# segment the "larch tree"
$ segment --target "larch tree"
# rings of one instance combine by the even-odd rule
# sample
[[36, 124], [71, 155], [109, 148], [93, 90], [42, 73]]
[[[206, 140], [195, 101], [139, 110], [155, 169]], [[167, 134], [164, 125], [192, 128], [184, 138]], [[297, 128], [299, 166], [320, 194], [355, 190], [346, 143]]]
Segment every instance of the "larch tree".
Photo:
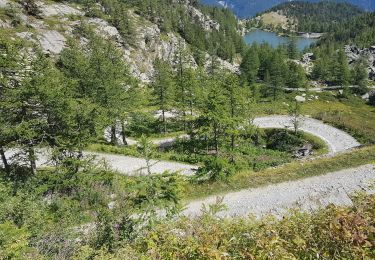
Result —
[[172, 106], [174, 99], [174, 95], [175, 83], [173, 79], [173, 76], [170, 65], [164, 61], [160, 60], [155, 60], [155, 73], [153, 82], [151, 86], [153, 91], [154, 99], [155, 104], [161, 112], [162, 130], [163, 134], [167, 132], [166, 112], [170, 110]]
[[257, 50], [257, 46], [252, 46], [246, 53], [242, 61], [241, 65], [242, 77], [250, 84], [252, 84], [256, 82], [259, 70], [260, 64], [259, 58]]
[[6, 37], [0, 37], [0, 154], [2, 163], [7, 173], [11, 172], [10, 171], [10, 166], [5, 153], [6, 151], [6, 146], [10, 144], [13, 140], [11, 129], [12, 127], [8, 119], [9, 114], [5, 108], [8, 97], [7, 96], [9, 89], [17, 87], [18, 81], [16, 75], [19, 74], [21, 57], [20, 53], [21, 44], [6, 40]]

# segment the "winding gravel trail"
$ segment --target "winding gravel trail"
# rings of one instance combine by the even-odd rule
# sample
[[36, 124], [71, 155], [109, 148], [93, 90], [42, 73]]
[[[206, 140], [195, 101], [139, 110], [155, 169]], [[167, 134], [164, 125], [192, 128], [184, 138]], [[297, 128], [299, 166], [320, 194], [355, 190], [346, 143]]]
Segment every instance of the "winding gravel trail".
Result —
[[[85, 155], [91, 155], [95, 156], [97, 160], [103, 160], [113, 169], [120, 173], [128, 175], [148, 175], [147, 164], [145, 159], [126, 156], [118, 155], [107, 154], [97, 153], [85, 153]], [[173, 172], [178, 172], [181, 174], [189, 176], [194, 174], [195, 170], [199, 167], [196, 166], [177, 162], [165, 161], [152, 160], [149, 162], [151, 174], [155, 174], [162, 173], [166, 171]]]
[[[84, 157], [89, 158], [94, 157], [94, 161], [98, 163], [103, 162], [111, 168], [119, 173], [131, 176], [148, 175], [147, 164], [145, 159], [128, 156], [110, 154], [93, 152], [84, 152]], [[172, 172], [177, 172], [181, 174], [189, 176], [194, 174], [198, 166], [175, 162], [169, 161], [150, 160], [149, 164], [151, 174], [158, 174], [163, 173], [167, 171]], [[36, 163], [38, 168], [41, 167], [49, 166], [52, 164], [49, 160], [49, 154], [48, 150], [44, 149], [40, 149], [36, 151], [38, 159]], [[10, 150], [5, 153], [10, 163], [12, 159], [19, 151], [17, 150]], [[2, 166], [2, 162], [0, 160], [0, 166]]]
[[[280, 216], [286, 213], [288, 209], [297, 208], [308, 211], [327, 206], [328, 204], [343, 205], [351, 205], [352, 202], [348, 195], [355, 191], [365, 191], [371, 193], [375, 192], [374, 187], [370, 187], [375, 181], [375, 165], [371, 164], [356, 168], [343, 170], [319, 176], [312, 177], [295, 181], [286, 182], [253, 189], [246, 189], [241, 191], [229, 193], [224, 195], [223, 203], [228, 209], [217, 214], [220, 216], [225, 217], [246, 216], [250, 214], [260, 217], [269, 214]], [[212, 196], [205, 199], [189, 203], [186, 208], [183, 214], [187, 216], [196, 216], [200, 214], [203, 205], [208, 205], [215, 204], [218, 196]]]
[[[351, 136], [345, 132], [341, 130], [326, 124], [318, 120], [312, 118], [306, 117], [301, 117], [299, 121], [299, 129], [306, 132], [314, 135], [320, 138], [327, 143], [329, 149], [329, 153], [332, 155], [341, 152], [360, 146], [360, 143]], [[262, 128], [284, 128], [293, 129], [293, 118], [289, 116], [281, 116], [271, 116], [255, 118], [253, 122], [257, 127]]]
[[[323, 123], [323, 122], [307, 117], [302, 117], [300, 121], [300, 129], [319, 137], [327, 143], [330, 151], [331, 155], [353, 148], [360, 145], [355, 139], [346, 133], [338, 129]], [[120, 173], [128, 175], [143, 175], [148, 174], [146, 160], [138, 158], [127, 156], [99, 153], [85, 152], [85, 156], [95, 156], [98, 161], [104, 161], [111, 167]], [[181, 163], [168, 161], [159, 161], [153, 160], [150, 162], [152, 174], [161, 173], [167, 171], [174, 172], [178, 172], [184, 175], [193, 175], [198, 166]], [[261, 128], [292, 128], [292, 117], [288, 116], [269, 116], [254, 119], [254, 124]], [[48, 165], [48, 153], [45, 151], [39, 151], [37, 166], [44, 166]], [[154, 144], [159, 145], [164, 145], [169, 144], [175, 141], [175, 138], [167, 138], [163, 139], [154, 140]], [[16, 151], [6, 153], [8, 157], [12, 156]]]

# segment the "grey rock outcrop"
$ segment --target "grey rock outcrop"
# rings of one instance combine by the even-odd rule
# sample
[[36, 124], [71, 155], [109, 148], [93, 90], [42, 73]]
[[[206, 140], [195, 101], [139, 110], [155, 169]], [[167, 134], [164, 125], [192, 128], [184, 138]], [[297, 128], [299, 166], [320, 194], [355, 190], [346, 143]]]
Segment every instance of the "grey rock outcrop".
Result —
[[292, 61], [301, 66], [302, 66], [306, 73], [310, 74], [312, 72], [313, 68], [313, 61], [312, 63], [313, 57], [313, 53], [305, 53], [300, 60], [292, 60]]
[[43, 50], [48, 53], [57, 54], [61, 52], [65, 46], [66, 38], [58, 32], [56, 31], [50, 30], [40, 31], [40, 35], [37, 36]]
[[220, 24], [213, 20], [208, 16], [202, 13], [202, 12], [191, 5], [188, 5], [187, 8], [189, 15], [199, 22], [204, 29], [204, 30], [208, 31], [217, 30], [217, 32], [220, 28]]
[[10, 2], [7, 0], [0, 0], [0, 8], [4, 8], [8, 6], [6, 5]]
[[80, 16], [84, 14], [83, 12], [79, 10], [68, 5], [62, 4], [52, 4], [48, 5], [43, 3], [44, 2], [38, 2], [39, 9], [41, 12], [41, 16], [43, 17], [58, 16], [63, 17], [61, 16], [72, 15], [76, 15]]
[[[23, 25], [34, 29], [22, 32], [14, 32], [15, 36], [35, 43], [39, 42], [44, 52], [54, 55], [59, 54], [65, 46], [67, 38], [73, 35], [74, 30], [83, 22], [89, 25], [101, 36], [116, 43], [116, 45], [123, 53], [124, 59], [128, 65], [131, 73], [143, 83], [147, 83], [152, 80], [154, 73], [154, 63], [157, 58], [168, 62], [175, 68], [178, 61], [178, 53], [182, 50], [184, 53], [184, 63], [186, 67], [196, 68], [197, 64], [186, 41], [182, 37], [177, 34], [171, 33], [162, 33], [159, 27], [155, 24], [138, 15], [134, 11], [129, 11], [128, 14], [133, 23], [139, 25], [134, 28], [134, 35], [132, 39], [127, 39], [123, 37], [116, 27], [112, 26], [108, 21], [100, 18], [89, 18], [84, 16], [84, 12], [78, 8], [62, 3], [52, 3], [45, 1], [38, 1], [37, 3], [41, 13], [39, 17], [33, 17], [25, 15], [20, 11], [20, 17]], [[190, 16], [194, 18], [204, 29], [210, 31], [215, 30], [219, 30], [220, 25], [186, 1], [185, 4]], [[239, 65], [231, 63], [225, 60], [217, 59], [217, 64], [222, 68], [239, 74]], [[205, 67], [209, 67], [212, 59], [207, 53], [205, 56]], [[0, 27], [5, 27], [9, 26], [7, 22], [0, 22]], [[87, 39], [81, 36], [81, 45], [87, 43]], [[10, 0], [0, 0], [0, 4], [5, 5]], [[71, 19], [77, 16], [77, 19]]]
[[357, 61], [362, 58], [366, 60], [368, 64], [368, 67], [369, 79], [375, 81], [375, 46], [371, 46], [370, 48], [359, 48], [355, 46], [347, 45], [344, 48], [346, 54], [348, 58], [349, 64], [353, 64]]

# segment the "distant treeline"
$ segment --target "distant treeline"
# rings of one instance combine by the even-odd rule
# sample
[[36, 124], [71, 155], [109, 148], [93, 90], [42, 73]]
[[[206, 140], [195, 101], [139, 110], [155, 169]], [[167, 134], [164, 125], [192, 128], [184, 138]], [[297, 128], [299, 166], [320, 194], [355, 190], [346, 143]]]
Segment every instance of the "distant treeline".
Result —
[[311, 3], [299, 1], [294, 1], [292, 2], [283, 3], [272, 8], [268, 11], [281, 12], [287, 17], [292, 18], [296, 21], [296, 30], [303, 32], [312, 32], [321, 33], [334, 30], [337, 26], [351, 18], [361, 15], [364, 11], [356, 6], [346, 3], [339, 3], [331, 1], [324, 1], [316, 3]]
[[369, 47], [375, 45], [375, 13], [364, 13], [364, 14], [342, 22], [333, 27], [331, 33], [326, 35], [320, 42], [320, 44], [327, 44], [331, 42], [346, 44], [351, 44], [355, 45], [359, 47]]

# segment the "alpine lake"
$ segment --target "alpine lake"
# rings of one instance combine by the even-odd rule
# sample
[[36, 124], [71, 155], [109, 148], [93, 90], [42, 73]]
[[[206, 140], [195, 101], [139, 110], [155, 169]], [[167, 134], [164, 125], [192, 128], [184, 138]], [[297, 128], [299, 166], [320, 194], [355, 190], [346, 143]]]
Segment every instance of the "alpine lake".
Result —
[[[249, 45], [251, 45], [255, 43], [259, 44], [266, 43], [275, 48], [279, 47], [277, 46], [288, 44], [289, 40], [290, 42], [290, 37], [286, 36], [281, 36], [274, 32], [271, 32], [258, 29], [255, 29], [246, 34], [244, 37], [245, 42]], [[301, 51], [309, 47], [314, 43], [318, 41], [318, 39], [316, 38], [299, 37], [295, 37], [297, 48]]]

